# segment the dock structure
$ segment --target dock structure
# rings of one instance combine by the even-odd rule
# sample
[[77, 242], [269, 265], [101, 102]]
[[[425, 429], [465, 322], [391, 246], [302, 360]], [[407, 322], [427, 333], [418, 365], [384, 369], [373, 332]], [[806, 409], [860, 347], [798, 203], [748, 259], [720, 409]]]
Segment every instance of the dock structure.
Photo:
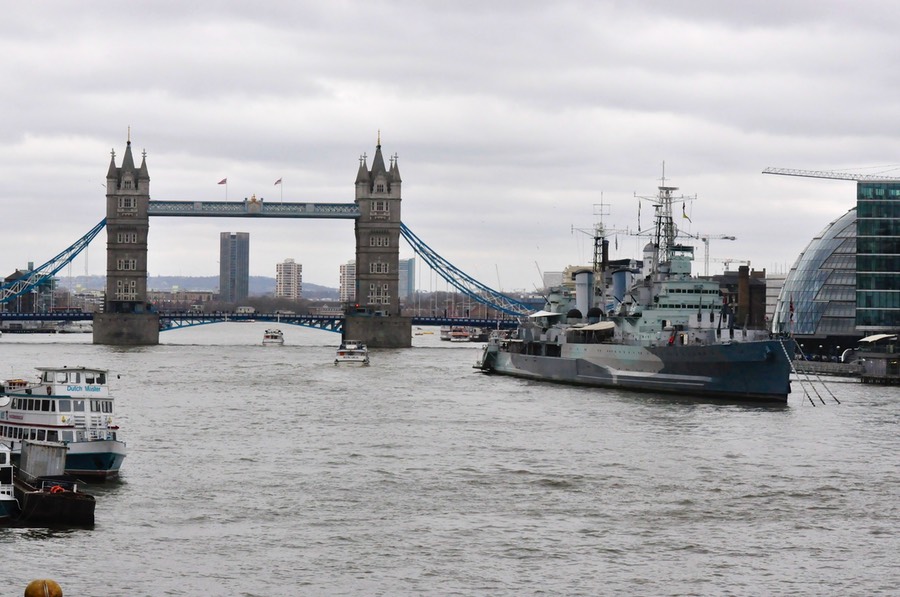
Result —
[[882, 333], [868, 336], [860, 340], [857, 348], [845, 352], [844, 359], [858, 366], [861, 383], [885, 385], [900, 385], [900, 348], [897, 334]]

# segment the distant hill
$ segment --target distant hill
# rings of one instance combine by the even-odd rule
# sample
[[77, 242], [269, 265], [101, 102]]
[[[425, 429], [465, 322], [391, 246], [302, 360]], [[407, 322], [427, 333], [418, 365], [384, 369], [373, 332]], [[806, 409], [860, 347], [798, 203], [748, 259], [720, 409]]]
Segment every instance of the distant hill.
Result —
[[[148, 276], [148, 289], [156, 291], [170, 291], [176, 288], [189, 291], [207, 291], [214, 292], [218, 290], [219, 280], [218, 276]], [[82, 288], [86, 290], [104, 290], [106, 280], [105, 276], [74, 276], [58, 278], [60, 286], [68, 288]], [[249, 283], [249, 295], [254, 296], [260, 296], [273, 295], [275, 288], [275, 278], [260, 276], [250, 276]], [[303, 297], [309, 299], [331, 299], [338, 300], [340, 290], [310, 283], [303, 281]]]

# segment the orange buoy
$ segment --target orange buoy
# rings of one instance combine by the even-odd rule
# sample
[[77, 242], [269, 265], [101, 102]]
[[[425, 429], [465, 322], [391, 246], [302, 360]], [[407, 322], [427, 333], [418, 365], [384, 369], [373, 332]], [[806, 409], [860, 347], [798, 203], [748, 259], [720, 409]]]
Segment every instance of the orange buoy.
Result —
[[63, 593], [59, 584], [52, 580], [48, 579], [38, 579], [29, 583], [25, 589], [24, 597], [63, 597]]

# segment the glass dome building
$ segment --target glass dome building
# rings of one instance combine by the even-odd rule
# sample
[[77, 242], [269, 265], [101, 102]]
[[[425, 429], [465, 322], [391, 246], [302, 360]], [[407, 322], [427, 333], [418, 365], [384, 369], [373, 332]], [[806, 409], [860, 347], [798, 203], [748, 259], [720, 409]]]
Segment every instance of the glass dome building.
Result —
[[788, 273], [775, 307], [772, 331], [779, 334], [792, 334], [808, 355], [834, 356], [840, 354], [843, 349], [853, 347], [864, 334], [856, 329], [857, 208], [853, 208], [832, 222], [808, 244]]

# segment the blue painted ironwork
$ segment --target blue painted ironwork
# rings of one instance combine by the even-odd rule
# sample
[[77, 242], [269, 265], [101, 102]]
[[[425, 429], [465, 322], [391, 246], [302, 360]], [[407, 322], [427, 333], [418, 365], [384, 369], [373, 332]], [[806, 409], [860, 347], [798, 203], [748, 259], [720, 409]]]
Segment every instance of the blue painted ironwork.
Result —
[[273, 322], [289, 325], [294, 325], [338, 333], [343, 333], [344, 316], [291, 315], [268, 313], [232, 313], [228, 312], [208, 313], [186, 311], [188, 312], [160, 312], [160, 330], [163, 331], [216, 323], [229, 322], [250, 322], [254, 321]]
[[150, 201], [148, 207], [148, 215], [153, 216], [186, 217], [249, 217], [272, 218], [308, 218], [355, 219], [360, 217], [360, 209], [355, 203], [343, 204], [319, 203], [273, 203], [254, 199], [238, 201]]
[[[290, 315], [271, 313], [237, 313], [229, 312], [207, 313], [190, 311], [178, 312], [167, 311], [159, 314], [161, 331], [225, 322], [248, 322], [252, 321], [281, 323], [289, 325], [295, 325], [332, 332], [342, 333], [344, 325], [344, 316]], [[485, 318], [435, 317], [420, 316], [411, 318], [413, 326], [451, 326], [474, 327], [486, 329], [509, 329], [517, 326], [517, 320], [513, 318], [490, 319]], [[92, 321], [95, 314], [91, 312], [66, 310], [60, 311], [26, 313], [0, 312], [0, 321], [40, 321], [59, 322]]]
[[29, 293], [32, 289], [40, 286], [51, 280], [54, 275], [74, 259], [97, 235], [106, 225], [106, 219], [104, 218], [86, 234], [53, 258], [40, 266], [24, 273], [20, 278], [0, 286], [0, 304], [8, 302], [21, 295]]
[[535, 311], [532, 307], [505, 295], [484, 285], [465, 273], [438, 254], [411, 231], [406, 225], [401, 223], [401, 234], [413, 248], [415, 252], [427, 262], [429, 266], [448, 282], [467, 296], [480, 303], [512, 316], [523, 316]]

